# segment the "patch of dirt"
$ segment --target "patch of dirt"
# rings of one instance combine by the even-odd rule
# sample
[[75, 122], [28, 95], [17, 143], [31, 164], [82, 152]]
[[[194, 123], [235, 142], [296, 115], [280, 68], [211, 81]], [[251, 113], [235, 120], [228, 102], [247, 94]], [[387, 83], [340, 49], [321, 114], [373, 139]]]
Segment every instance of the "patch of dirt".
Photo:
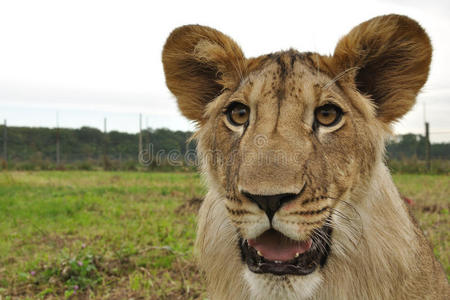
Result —
[[121, 181], [121, 177], [117, 175], [115, 175], [110, 178], [110, 183], [119, 183], [117, 182]]
[[175, 213], [179, 215], [183, 215], [191, 213], [197, 214], [200, 207], [203, 201], [203, 198], [195, 197], [193, 197], [175, 209]]
[[444, 212], [444, 210], [448, 210], [447, 211], [450, 209], [450, 205], [440, 204], [434, 204], [430, 205], [423, 205], [418, 208], [423, 212], [432, 213], [438, 213], [440, 214]]

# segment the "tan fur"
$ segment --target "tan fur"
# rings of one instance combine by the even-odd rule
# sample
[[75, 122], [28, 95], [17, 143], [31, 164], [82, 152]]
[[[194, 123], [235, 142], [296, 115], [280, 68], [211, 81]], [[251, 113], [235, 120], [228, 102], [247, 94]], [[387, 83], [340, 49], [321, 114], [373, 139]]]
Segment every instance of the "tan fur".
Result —
[[[415, 21], [403, 16], [390, 15], [374, 18], [356, 27], [338, 43], [334, 55], [327, 56], [290, 50], [247, 60], [237, 45], [228, 37], [213, 29], [197, 25], [184, 26], [175, 30], [168, 39], [163, 51], [163, 60], [167, 85], [177, 98], [182, 113], [200, 124], [195, 137], [209, 191], [200, 210], [196, 248], [200, 266], [206, 275], [208, 290], [213, 299], [448, 299], [450, 295], [446, 277], [423, 234], [412, 219], [398, 194], [383, 160], [385, 141], [389, 135], [392, 122], [404, 115], [414, 104], [416, 96], [427, 79], [431, 57], [431, 44], [424, 30]], [[248, 239], [256, 237], [272, 227], [294, 240], [306, 240], [313, 231], [326, 223], [333, 227], [331, 253], [326, 264], [311, 274], [304, 276], [260, 274], [252, 273], [241, 259], [238, 244], [239, 236]], [[254, 194], [265, 195], [302, 192], [298, 198], [284, 205], [276, 212], [271, 223], [264, 212], [242, 194], [243, 190]], [[340, 107], [344, 113], [341, 121], [333, 127], [313, 126], [315, 108], [331, 102]], [[251, 108], [248, 128], [234, 126], [228, 122], [224, 112], [228, 104], [237, 100]]]

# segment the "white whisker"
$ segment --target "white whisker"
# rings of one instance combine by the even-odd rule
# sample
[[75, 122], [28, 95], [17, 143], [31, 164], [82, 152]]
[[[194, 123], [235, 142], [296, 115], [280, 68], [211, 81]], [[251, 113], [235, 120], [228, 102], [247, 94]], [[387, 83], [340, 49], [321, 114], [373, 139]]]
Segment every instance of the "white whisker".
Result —
[[334, 83], [343, 77], [343, 76], [352, 71], [355, 70], [359, 69], [359, 67], [352, 67], [345, 70], [337, 75], [331, 80], [329, 82], [322, 86], [323, 89], [327, 89], [328, 88]]

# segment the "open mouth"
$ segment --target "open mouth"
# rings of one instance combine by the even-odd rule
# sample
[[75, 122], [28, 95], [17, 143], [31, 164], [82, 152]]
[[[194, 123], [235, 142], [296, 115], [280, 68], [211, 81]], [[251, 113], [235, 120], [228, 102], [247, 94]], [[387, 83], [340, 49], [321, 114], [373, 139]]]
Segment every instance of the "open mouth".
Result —
[[255, 239], [246, 240], [242, 238], [238, 241], [241, 250], [242, 260], [247, 263], [249, 270], [255, 273], [271, 273], [275, 275], [307, 275], [313, 272], [319, 266], [323, 267], [326, 263], [330, 250], [331, 235], [332, 231], [331, 227], [325, 225], [324, 227], [314, 230], [310, 238], [305, 241], [295, 241], [285, 236], [281, 233], [273, 229], [268, 230]]

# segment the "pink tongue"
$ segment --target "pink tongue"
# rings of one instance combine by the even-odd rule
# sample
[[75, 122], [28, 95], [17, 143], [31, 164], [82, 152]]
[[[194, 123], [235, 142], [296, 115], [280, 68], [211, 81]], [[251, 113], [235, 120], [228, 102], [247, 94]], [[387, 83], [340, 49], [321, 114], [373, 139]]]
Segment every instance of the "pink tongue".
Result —
[[269, 260], [287, 261], [292, 259], [295, 257], [296, 253], [301, 254], [307, 251], [311, 248], [312, 241], [309, 239], [306, 241], [301, 241], [301, 242], [292, 240], [284, 236], [280, 233], [272, 229], [265, 232], [260, 236], [255, 239], [248, 240], [248, 244], [255, 249], [261, 253], [263, 257]]

